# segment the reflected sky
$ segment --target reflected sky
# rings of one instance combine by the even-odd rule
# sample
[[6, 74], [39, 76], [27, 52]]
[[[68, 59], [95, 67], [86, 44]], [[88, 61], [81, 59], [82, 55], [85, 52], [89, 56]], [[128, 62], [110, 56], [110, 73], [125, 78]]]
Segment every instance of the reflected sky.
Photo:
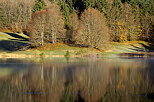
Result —
[[0, 102], [154, 102], [154, 70], [153, 68], [154, 64], [154, 58], [128, 58], [130, 59], [110, 58], [95, 59], [89, 58], [52, 58], [50, 59], [0, 59]]

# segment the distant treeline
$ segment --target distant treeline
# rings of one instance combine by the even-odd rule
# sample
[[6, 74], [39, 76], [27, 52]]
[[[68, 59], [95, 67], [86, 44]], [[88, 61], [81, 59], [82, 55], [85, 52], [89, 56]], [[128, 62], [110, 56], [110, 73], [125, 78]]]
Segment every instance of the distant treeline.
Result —
[[7, 28], [11, 30], [17, 32], [25, 32], [29, 33], [32, 42], [37, 45], [42, 45], [47, 42], [54, 43], [60, 41], [77, 44], [84, 46], [94, 47], [98, 47], [105, 42], [112, 41], [120, 42], [129, 41], [143, 40], [152, 41], [154, 40], [154, 0], [12, 0], [0, 0], [0, 28]]

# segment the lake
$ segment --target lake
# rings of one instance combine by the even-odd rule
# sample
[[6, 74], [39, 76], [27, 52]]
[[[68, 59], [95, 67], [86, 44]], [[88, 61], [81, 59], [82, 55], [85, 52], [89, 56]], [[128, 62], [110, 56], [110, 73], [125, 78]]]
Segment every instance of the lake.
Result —
[[94, 58], [53, 58], [49, 59], [0, 59], [0, 102], [154, 102], [154, 58], [98, 58], [100, 59]]

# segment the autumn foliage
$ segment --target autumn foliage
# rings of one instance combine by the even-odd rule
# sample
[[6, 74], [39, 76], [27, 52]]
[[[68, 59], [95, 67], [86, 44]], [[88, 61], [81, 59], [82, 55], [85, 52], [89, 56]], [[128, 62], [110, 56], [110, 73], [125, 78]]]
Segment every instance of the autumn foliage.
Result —
[[153, 39], [154, 28], [153, 30], [154, 22], [154, 4], [152, 0], [0, 0], [0, 28], [4, 29], [8, 29], [12, 32], [16, 32], [23, 33], [25, 31], [29, 33], [31, 42], [37, 45], [44, 45], [44, 43], [51, 43], [62, 42], [82, 46], [97, 48], [101, 46], [109, 41], [120, 42], [141, 40], [145, 40], [153, 42], [154, 38]]
[[108, 28], [105, 23], [105, 18], [102, 13], [101, 14], [98, 10], [91, 8], [90, 8], [86, 10], [82, 13], [80, 20], [80, 27], [74, 36], [75, 43], [78, 44], [91, 47], [98, 47], [102, 44], [109, 41]]
[[0, 0], [0, 26], [6, 28], [6, 27], [12, 29], [14, 31], [18, 32], [22, 32], [23, 29], [25, 29], [28, 23], [31, 18], [32, 12], [33, 7], [35, 3], [35, 0]]
[[57, 4], [53, 3], [51, 4], [44, 10], [39, 11], [35, 12], [32, 16], [32, 20], [29, 27], [30, 27], [31, 35], [32, 40], [36, 43], [43, 45], [43, 44], [45, 41], [48, 42], [56, 43], [57, 42], [57, 38], [65, 38], [65, 36], [64, 23], [63, 18], [60, 11], [60, 7]]

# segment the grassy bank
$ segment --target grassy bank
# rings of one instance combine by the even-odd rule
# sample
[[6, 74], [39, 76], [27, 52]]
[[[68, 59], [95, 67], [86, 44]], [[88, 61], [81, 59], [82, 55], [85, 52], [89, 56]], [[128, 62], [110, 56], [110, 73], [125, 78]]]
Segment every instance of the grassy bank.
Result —
[[[46, 44], [45, 46], [33, 49], [29, 49], [25, 51], [21, 51], [5, 52], [6, 51], [1, 52], [0, 57], [18, 58], [19, 57], [23, 58], [42, 57], [118, 57], [119, 55], [126, 56], [121, 54], [130, 53], [142, 54], [146, 52], [147, 53], [145, 54], [150, 53], [151, 56], [152, 54], [153, 48], [150, 46], [152, 45], [147, 42], [139, 41], [135, 42], [119, 43], [111, 43], [105, 44], [102, 48], [98, 50], [98, 49], [87, 48], [79, 47], [74, 47], [64, 44], [60, 43], [54, 44]], [[128, 55], [129, 54], [125, 55], [128, 56]]]
[[[36, 48], [30, 49], [23, 51], [18, 51], [18, 47], [19, 48], [23, 47], [29, 44], [28, 37], [28, 36], [24, 34], [12, 33], [2, 33], [1, 31], [0, 36], [0, 58], [22, 58], [45, 57], [117, 57], [122, 54], [124, 55], [124, 53], [139, 53], [137, 52], [143, 53], [148, 52], [152, 53], [154, 51], [153, 49], [153, 45], [150, 43], [143, 41], [136, 41], [120, 43], [116, 42], [112, 42], [104, 44], [100, 49], [89, 48], [83, 47], [76, 47], [72, 45], [62, 44], [63, 43], [49, 44], [45, 44], [44, 46]], [[150, 55], [152, 55], [151, 53]]]

